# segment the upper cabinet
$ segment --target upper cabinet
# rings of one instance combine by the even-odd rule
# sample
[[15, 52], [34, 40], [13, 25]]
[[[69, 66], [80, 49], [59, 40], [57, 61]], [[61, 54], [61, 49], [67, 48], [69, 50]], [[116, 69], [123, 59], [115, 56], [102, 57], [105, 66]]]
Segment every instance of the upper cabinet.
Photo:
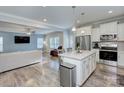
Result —
[[117, 22], [109, 22], [111, 23], [100, 24], [100, 33], [101, 35], [110, 34], [117, 34]]
[[124, 23], [120, 23], [122, 24], [118, 24], [118, 41], [124, 41]]
[[92, 42], [99, 42], [100, 40], [100, 30], [97, 26], [97, 28], [93, 28], [92, 31]]
[[91, 35], [92, 26], [85, 26], [87, 27], [82, 27], [77, 29], [76, 33], [76, 37], [77, 36], [90, 35]]

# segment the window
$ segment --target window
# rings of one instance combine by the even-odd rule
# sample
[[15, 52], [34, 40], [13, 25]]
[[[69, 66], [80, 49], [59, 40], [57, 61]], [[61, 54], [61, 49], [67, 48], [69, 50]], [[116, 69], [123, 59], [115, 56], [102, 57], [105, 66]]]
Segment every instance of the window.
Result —
[[52, 37], [54, 38], [50, 38], [50, 48], [58, 48], [59, 44], [60, 44], [59, 41], [59, 37]]
[[54, 48], [54, 38], [50, 38], [50, 48]]
[[43, 38], [37, 38], [37, 48], [43, 48]]
[[58, 48], [59, 44], [59, 37], [56, 37], [55, 40], [55, 46], [54, 44], [55, 48]]
[[0, 37], [0, 52], [3, 52], [3, 37]]

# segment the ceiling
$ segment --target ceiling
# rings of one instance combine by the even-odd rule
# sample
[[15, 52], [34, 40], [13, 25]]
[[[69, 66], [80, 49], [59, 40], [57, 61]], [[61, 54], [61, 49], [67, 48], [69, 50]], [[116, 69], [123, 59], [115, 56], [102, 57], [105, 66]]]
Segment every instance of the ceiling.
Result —
[[[71, 6], [49, 6], [45, 7], [39, 6], [0, 6], [0, 12], [5, 13], [6, 13], [18, 16], [23, 17], [34, 20], [38, 21], [43, 22], [43, 18], [47, 18], [49, 20], [46, 23], [55, 25], [59, 27], [61, 27], [65, 29], [67, 29], [71, 27], [72, 27], [74, 19], [73, 11]], [[124, 15], [124, 6], [79, 6], [75, 8], [75, 18], [77, 21], [77, 19], [81, 21], [75, 25], [79, 26], [87, 23], [88, 23], [96, 21], [113, 17]], [[108, 14], [108, 11], [111, 10], [114, 12], [112, 14]], [[81, 15], [81, 13], [85, 13], [85, 15]]]
[[62, 30], [53, 29], [49, 28], [44, 28], [40, 29], [42, 28], [31, 27], [23, 25], [19, 25], [17, 24], [4, 22], [0, 22], [0, 31], [11, 32], [24, 33], [29, 32], [27, 31], [29, 27], [31, 32], [35, 31], [36, 34], [46, 34], [57, 31], [57, 32]]

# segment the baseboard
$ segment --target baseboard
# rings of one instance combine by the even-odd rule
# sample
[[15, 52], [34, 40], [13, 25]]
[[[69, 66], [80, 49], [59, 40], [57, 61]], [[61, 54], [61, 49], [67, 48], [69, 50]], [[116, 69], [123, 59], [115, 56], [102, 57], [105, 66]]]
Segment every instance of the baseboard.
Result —
[[12, 70], [8, 70], [1, 72], [0, 73], [0, 74], [8, 72], [14, 70], [22, 68], [33, 65], [40, 63], [41, 62], [36, 62], [38, 63], [34, 63], [28, 64], [24, 66], [19, 67], [11, 69]]
[[124, 66], [117, 65], [119, 66], [116, 67], [123, 68], [124, 68]]

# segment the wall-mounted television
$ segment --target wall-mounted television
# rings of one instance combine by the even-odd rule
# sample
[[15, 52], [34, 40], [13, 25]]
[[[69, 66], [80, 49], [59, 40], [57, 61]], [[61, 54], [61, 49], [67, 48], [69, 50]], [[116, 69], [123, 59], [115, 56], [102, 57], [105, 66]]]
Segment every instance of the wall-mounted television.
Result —
[[15, 43], [17, 44], [30, 43], [30, 37], [28, 36], [15, 36]]

